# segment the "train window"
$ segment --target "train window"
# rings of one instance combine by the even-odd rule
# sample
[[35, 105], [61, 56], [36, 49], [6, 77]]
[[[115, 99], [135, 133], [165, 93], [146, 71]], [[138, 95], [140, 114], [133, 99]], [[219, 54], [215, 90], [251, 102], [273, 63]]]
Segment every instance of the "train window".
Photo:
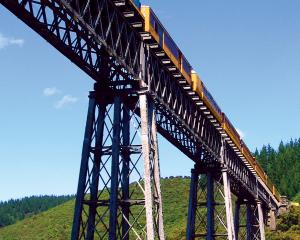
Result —
[[157, 20], [152, 12], [150, 14], [150, 22], [156, 33], [158, 34], [159, 38], [159, 42], [161, 46], [163, 45], [164, 33], [164, 31], [158, 20]]
[[190, 74], [191, 70], [190, 64], [188, 62], [185, 58], [186, 57], [182, 56], [182, 66], [184, 71], [188, 74]]
[[150, 14], [150, 23], [151, 25], [154, 29], [156, 32], [156, 21], [154, 16], [152, 12]]
[[164, 34], [164, 32], [163, 28], [159, 25], [157, 27], [157, 32], [159, 36], [160, 40], [160, 44], [162, 45], [163, 38]]
[[240, 137], [238, 133], [232, 124], [227, 117], [228, 116], [225, 116], [225, 120], [226, 122], [229, 126], [236, 136], [237, 137], [240, 139]]
[[164, 43], [171, 52], [176, 59], [179, 59], [179, 53], [178, 49], [176, 45], [169, 35], [167, 34], [165, 34], [164, 39]]
[[[204, 85], [203, 84], [203, 88], [204, 94], [209, 100], [213, 105], [216, 111], [220, 114], [222, 114], [222, 112], [220, 108], [210, 93]], [[227, 122], [229, 122], [229, 124], [231, 124], [227, 118], [225, 115], [225, 117]]]

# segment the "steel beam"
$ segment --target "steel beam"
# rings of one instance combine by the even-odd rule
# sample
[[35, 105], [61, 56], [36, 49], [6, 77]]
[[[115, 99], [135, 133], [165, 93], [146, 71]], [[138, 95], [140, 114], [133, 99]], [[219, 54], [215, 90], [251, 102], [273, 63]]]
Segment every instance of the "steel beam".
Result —
[[222, 171], [223, 182], [224, 188], [224, 199], [226, 210], [227, 231], [228, 235], [228, 240], [234, 240], [236, 239], [235, 236], [233, 218], [231, 196], [230, 185], [230, 181], [229, 181], [226, 168], [223, 168]]
[[192, 240], [194, 239], [195, 231], [196, 212], [197, 206], [197, 199], [198, 181], [199, 175], [195, 169], [192, 169], [191, 172], [190, 188], [189, 193], [189, 198], [188, 213], [188, 217], [186, 231], [186, 239], [188, 240]]
[[213, 176], [211, 172], [208, 172], [207, 175], [207, 238], [205, 239], [210, 240], [214, 239], [215, 231], [215, 216], [214, 212], [215, 208], [214, 189], [214, 181]]
[[118, 211], [118, 198], [119, 176], [119, 166], [120, 148], [121, 116], [121, 101], [120, 96], [116, 96], [114, 100], [114, 113], [113, 128], [112, 151], [111, 175], [110, 200], [110, 207], [109, 230], [109, 239], [117, 239]]
[[83, 203], [85, 195], [85, 187], [88, 170], [88, 165], [90, 154], [90, 149], [92, 140], [95, 115], [96, 102], [94, 93], [90, 93], [89, 107], [88, 110], [86, 125], [84, 137], [80, 169], [79, 178], [76, 197], [74, 214], [72, 232], [72, 240], [76, 240], [80, 238], [79, 235], [82, 219], [82, 215], [81, 215], [83, 207]]
[[253, 228], [252, 230], [253, 219], [252, 214], [253, 214], [252, 210], [251, 205], [248, 201], [246, 204], [247, 211], [246, 213], [247, 219], [246, 223], [247, 233], [247, 240], [253, 240], [252, 235], [253, 237]]
[[123, 124], [122, 128], [123, 142], [123, 146], [124, 150], [122, 152], [121, 150], [122, 160], [122, 171], [121, 175], [122, 193], [122, 199], [123, 203], [122, 208], [122, 232], [123, 240], [129, 240], [129, 236], [130, 226], [128, 222], [130, 214], [130, 203], [129, 205], [128, 201], [130, 198], [130, 191], [129, 189], [130, 185], [130, 181], [129, 177], [130, 173], [130, 115], [127, 109], [125, 107], [123, 110]]
[[149, 119], [149, 115], [151, 115], [153, 110], [151, 107], [148, 110], [148, 103], [146, 95], [141, 95], [140, 98], [141, 126], [142, 130], [141, 134], [142, 142], [142, 146], [144, 163], [145, 195], [145, 201], [147, 229], [147, 239], [154, 240], [154, 236], [155, 236], [154, 232], [153, 211], [152, 213], [153, 207], [153, 199], [151, 183], [151, 162], [150, 137], [149, 126], [151, 126], [151, 119]]
[[260, 236], [260, 240], [265, 240], [265, 234], [264, 223], [264, 219], [262, 207], [262, 203], [259, 201], [257, 201], [257, 209], [258, 213], [259, 227]]
[[154, 158], [154, 164], [153, 168], [154, 174], [154, 194], [155, 200], [158, 204], [157, 205], [157, 210], [156, 210], [158, 215], [157, 219], [158, 235], [160, 240], [164, 240], [165, 238], [164, 226], [163, 215], [163, 202], [160, 183], [161, 176], [160, 175], [159, 151], [157, 133], [156, 118], [156, 114], [153, 110], [151, 128], [153, 138]]
[[239, 238], [240, 222], [240, 213], [241, 207], [241, 203], [238, 199], [238, 201], [236, 201], [235, 206], [235, 211], [234, 226], [235, 235], [236, 239], [241, 239]]
[[[91, 202], [89, 210], [88, 220], [87, 239], [90, 240], [94, 240], [95, 224], [97, 208], [97, 199], [99, 183], [99, 178], [101, 159], [103, 137], [104, 127], [104, 120], [105, 116], [106, 104], [104, 100], [103, 100], [99, 102], [99, 115], [97, 124], [95, 132], [95, 148], [98, 150], [95, 153], [94, 166], [92, 170], [92, 180], [90, 194], [90, 202]], [[75, 204], [79, 206], [79, 203]]]

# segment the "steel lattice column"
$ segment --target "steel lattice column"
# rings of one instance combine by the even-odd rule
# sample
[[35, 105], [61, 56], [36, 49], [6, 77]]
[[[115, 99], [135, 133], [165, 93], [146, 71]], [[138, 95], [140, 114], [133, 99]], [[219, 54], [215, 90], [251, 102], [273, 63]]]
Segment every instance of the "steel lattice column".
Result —
[[243, 202], [242, 200], [237, 200], [235, 206], [235, 217], [234, 221], [235, 233], [236, 239], [243, 240], [247, 240], [247, 228], [246, 222], [247, 210], [246, 206]]
[[132, 92], [127, 90], [123, 91], [118, 89], [105, 89], [97, 88], [95, 92], [91, 92], [82, 155], [77, 195], [76, 200], [72, 233], [72, 239], [128, 239], [132, 237], [136, 239], [164, 239], [164, 234], [162, 210], [162, 201], [160, 189], [160, 179], [157, 136], [154, 105], [149, 101], [146, 92], [138, 96], [137, 91]]
[[261, 201], [258, 200], [256, 203], [257, 207], [258, 217], [259, 224], [260, 238], [261, 240], [265, 240], [265, 236], [264, 221], [264, 217], [262, 208], [262, 204]]
[[[219, 170], [215, 169], [210, 169], [205, 172], [200, 173], [196, 166], [192, 171], [190, 190], [190, 195], [188, 215], [187, 234], [187, 239], [229, 239], [231, 240], [235, 239], [235, 235], [233, 231], [233, 220], [232, 211], [230, 186], [228, 183], [228, 178], [225, 168], [222, 173], [218, 173]], [[228, 184], [224, 184], [225, 180]]]
[[236, 203], [235, 220], [235, 231], [237, 239], [242, 240], [265, 240], [264, 221], [262, 213], [261, 203], [259, 201], [253, 202], [238, 199]]

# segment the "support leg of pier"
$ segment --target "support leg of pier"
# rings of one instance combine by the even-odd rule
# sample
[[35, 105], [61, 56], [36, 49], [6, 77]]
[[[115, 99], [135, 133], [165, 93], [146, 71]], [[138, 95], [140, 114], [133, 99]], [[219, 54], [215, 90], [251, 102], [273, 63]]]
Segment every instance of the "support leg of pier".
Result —
[[264, 218], [263, 214], [262, 205], [260, 201], [257, 201], [257, 208], [258, 214], [259, 226], [260, 236], [260, 240], [265, 240], [265, 233]]
[[195, 169], [192, 169], [191, 171], [190, 190], [189, 197], [188, 216], [186, 235], [186, 239], [189, 240], [190, 240], [194, 239], [195, 229], [196, 207], [197, 209], [197, 196], [198, 184], [198, 180], [199, 176]]

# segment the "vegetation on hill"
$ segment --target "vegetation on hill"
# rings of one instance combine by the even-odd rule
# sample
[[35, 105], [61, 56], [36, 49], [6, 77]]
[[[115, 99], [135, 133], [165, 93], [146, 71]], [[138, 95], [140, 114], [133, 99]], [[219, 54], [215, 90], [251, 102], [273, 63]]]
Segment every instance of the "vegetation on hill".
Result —
[[[0, 229], [0, 240], [56, 240], [69, 239], [70, 237], [74, 206], [74, 199], [49, 210], [27, 218], [12, 225]], [[162, 187], [164, 203], [164, 221], [166, 234], [170, 240], [174, 240], [185, 239], [185, 233], [186, 227], [189, 186], [189, 178], [170, 178], [168, 179], [162, 179]], [[278, 221], [278, 231], [274, 232], [267, 232], [267, 240], [278, 240], [282, 239], [291, 240], [300, 240], [300, 207], [293, 207], [291, 212], [280, 217]]]
[[[0, 240], [12, 240], [59, 239], [69, 239], [71, 230], [74, 205], [74, 199], [73, 199], [59, 206], [52, 208], [47, 211], [34, 215], [7, 227], [0, 228]], [[292, 140], [288, 143], [284, 144], [281, 142], [278, 149], [274, 149], [268, 145], [263, 147], [260, 151], [256, 150], [255, 155], [281, 193], [286, 195], [294, 201], [300, 202], [300, 139], [298, 140]], [[164, 219], [166, 235], [171, 240], [185, 239], [185, 235], [189, 189], [189, 184], [190, 180], [187, 178], [177, 178], [171, 177], [168, 179], [161, 179], [164, 204]], [[267, 240], [300, 240], [300, 207], [293, 206], [290, 212], [281, 216], [277, 222], [278, 230], [274, 232], [267, 231]], [[35, 213], [34, 211], [23, 206], [21, 211], [23, 215], [20, 218], [19, 215], [14, 215], [16, 220]], [[26, 205], [33, 205], [39, 212], [45, 209], [37, 202]], [[18, 207], [12, 207], [12, 212], [19, 212]], [[53, 199], [47, 199], [50, 203]], [[11, 205], [13, 201], [21, 201], [19, 200], [12, 200]], [[51, 206], [59, 204], [57, 202]], [[19, 206], [21, 204], [15, 204], [15, 206]], [[0, 216], [4, 215], [0, 211]], [[29, 202], [33, 199], [28, 198]]]
[[61, 204], [69, 200], [75, 196], [33, 196], [31, 197], [26, 197], [21, 199], [5, 201], [6, 202], [0, 202], [0, 228], [14, 223], [27, 217], [32, 216], [39, 213]]
[[[70, 200], [70, 201], [41, 213], [25, 219], [14, 224], [0, 229], [0, 240], [55, 240], [62, 240], [69, 239], [71, 231], [74, 206], [74, 200]], [[188, 203], [189, 189], [189, 184], [190, 180], [187, 178], [171, 178], [167, 179], [161, 179], [164, 203], [164, 212], [165, 230], [169, 240], [185, 239], [185, 231], [186, 227]]]
[[266, 239], [269, 240], [300, 240], [300, 207], [294, 206], [293, 206], [288, 213], [284, 214], [277, 219], [277, 231], [268, 231], [266, 235]]
[[300, 203], [300, 192], [294, 196], [292, 200], [295, 202]]
[[[289, 199], [293, 199], [300, 191], [300, 139], [295, 139], [297, 140], [292, 140], [288, 143], [284, 144], [285, 143], [281, 142], [276, 150], [269, 145], [263, 146], [260, 151], [256, 150], [254, 154], [265, 170], [269, 177], [273, 182], [278, 189], [281, 194], [288, 196]], [[300, 195], [298, 195], [298, 200], [300, 200]]]

